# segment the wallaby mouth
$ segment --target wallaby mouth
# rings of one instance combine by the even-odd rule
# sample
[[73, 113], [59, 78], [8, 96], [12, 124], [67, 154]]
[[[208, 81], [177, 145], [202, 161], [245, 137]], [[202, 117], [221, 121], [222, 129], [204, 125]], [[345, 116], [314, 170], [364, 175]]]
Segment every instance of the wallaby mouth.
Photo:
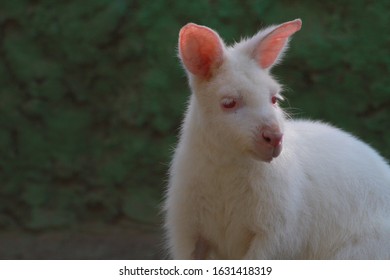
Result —
[[266, 162], [271, 162], [272, 160], [280, 155], [282, 151], [282, 142], [280, 142], [277, 146], [273, 147], [274, 146], [267, 146], [259, 145], [259, 143], [255, 143], [255, 148], [251, 153], [255, 159]]
[[269, 156], [269, 160], [266, 162], [270, 162], [275, 158], [276, 158], [281, 154], [282, 148], [282, 143], [279, 144], [275, 147], [272, 148], [270, 153], [271, 155]]
[[272, 156], [274, 158], [278, 157], [281, 153], [282, 149], [282, 143], [279, 144], [279, 145], [275, 147], [273, 151]]

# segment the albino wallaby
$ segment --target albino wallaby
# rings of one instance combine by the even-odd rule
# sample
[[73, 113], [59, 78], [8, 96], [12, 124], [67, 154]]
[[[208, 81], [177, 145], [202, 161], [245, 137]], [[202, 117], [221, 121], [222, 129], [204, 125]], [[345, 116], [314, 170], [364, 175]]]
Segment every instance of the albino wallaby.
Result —
[[383, 158], [369, 146], [351, 135], [329, 125], [318, 122], [288, 119], [278, 104], [278, 99], [282, 99], [280, 86], [270, 74], [270, 70], [280, 59], [287, 46], [290, 36], [301, 29], [301, 19], [263, 29], [253, 37], [228, 48], [216, 32], [206, 27], [190, 23], [181, 28], [179, 39], [179, 55], [188, 75], [189, 83], [192, 93], [171, 167], [165, 203], [165, 225], [169, 252], [174, 259], [390, 259], [390, 168]]

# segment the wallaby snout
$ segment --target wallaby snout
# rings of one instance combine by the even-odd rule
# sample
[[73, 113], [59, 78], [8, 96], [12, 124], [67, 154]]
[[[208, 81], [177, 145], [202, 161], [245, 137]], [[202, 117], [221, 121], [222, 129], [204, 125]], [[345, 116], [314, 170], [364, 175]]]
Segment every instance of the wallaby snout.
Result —
[[283, 134], [284, 133], [279, 132], [279, 131], [266, 128], [267, 129], [262, 130], [261, 135], [264, 141], [268, 144], [275, 148], [281, 145], [282, 144]]
[[259, 128], [255, 138], [256, 139], [255, 144], [255, 156], [263, 161], [270, 162], [273, 160], [271, 159], [278, 157], [281, 153], [282, 150], [283, 134], [278, 127], [271, 126], [266, 126]]

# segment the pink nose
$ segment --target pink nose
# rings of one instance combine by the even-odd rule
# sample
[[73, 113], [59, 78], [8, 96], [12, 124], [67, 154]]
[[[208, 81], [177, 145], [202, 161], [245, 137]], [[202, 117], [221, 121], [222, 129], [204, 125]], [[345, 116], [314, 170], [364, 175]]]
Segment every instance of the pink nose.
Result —
[[274, 147], [278, 147], [282, 143], [283, 135], [281, 132], [278, 132], [266, 129], [262, 132], [262, 136], [265, 141], [266, 142], [272, 146]]

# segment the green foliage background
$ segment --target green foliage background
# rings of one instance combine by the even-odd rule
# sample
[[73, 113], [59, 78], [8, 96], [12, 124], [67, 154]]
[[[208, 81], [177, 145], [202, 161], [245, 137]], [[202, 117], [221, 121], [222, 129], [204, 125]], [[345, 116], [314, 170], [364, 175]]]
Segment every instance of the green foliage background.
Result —
[[390, 81], [390, 37], [388, 33], [390, 5], [388, 0], [300, 1], [296, 0], [174, 1], [165, 0], [141, 1], [109, 0], [59, 1], [37, 0], [3, 0], [0, 6], [0, 228], [20, 228], [34, 230], [69, 226], [95, 220], [109, 225], [123, 219], [154, 223], [158, 222], [158, 209], [166, 178], [167, 168], [189, 92], [184, 73], [176, 56], [177, 35], [181, 26], [190, 21], [212, 27], [229, 43], [254, 34], [260, 27], [301, 17], [304, 28], [295, 35], [285, 60], [274, 72], [287, 88], [284, 94], [288, 99], [284, 106], [300, 109], [289, 109], [297, 117], [307, 117], [324, 120], [356, 134], [379, 150], [385, 157], [390, 158]]

